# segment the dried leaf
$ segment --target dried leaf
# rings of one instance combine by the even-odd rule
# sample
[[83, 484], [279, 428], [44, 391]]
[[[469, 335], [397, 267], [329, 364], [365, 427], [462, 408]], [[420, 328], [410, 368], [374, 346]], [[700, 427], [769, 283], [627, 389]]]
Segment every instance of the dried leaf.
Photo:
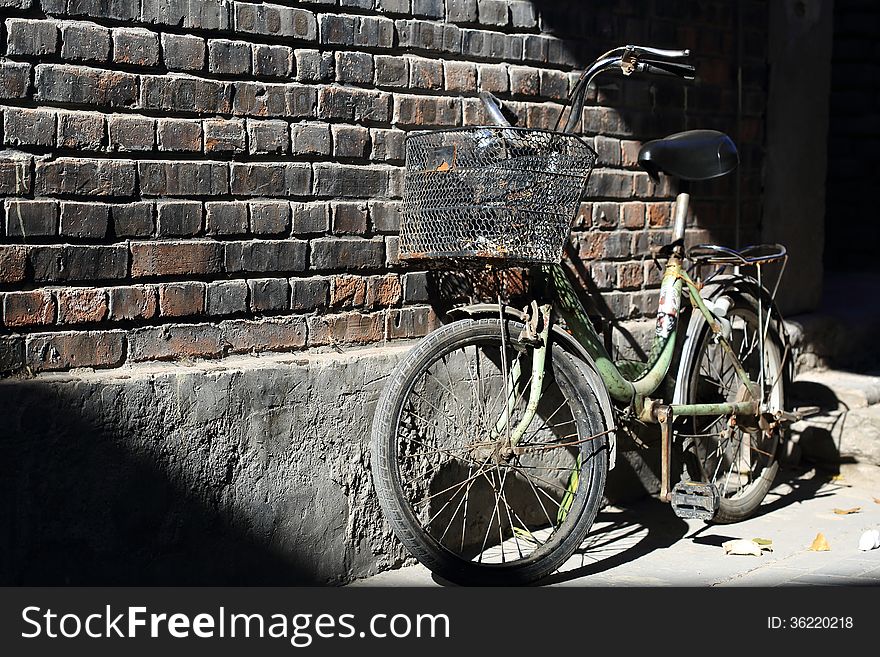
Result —
[[764, 546], [772, 546], [773, 541], [771, 539], [759, 538], [753, 538], [752, 540], [759, 545]]
[[819, 532], [816, 537], [812, 543], [809, 549], [811, 551], [830, 551], [830, 546], [825, 538], [823, 533]]
[[880, 498], [874, 498], [874, 503], [879, 504], [880, 504]]
[[861, 511], [861, 507], [855, 507], [847, 509], [841, 509], [837, 508], [833, 509], [834, 513], [840, 515], [848, 515], [858, 513]]

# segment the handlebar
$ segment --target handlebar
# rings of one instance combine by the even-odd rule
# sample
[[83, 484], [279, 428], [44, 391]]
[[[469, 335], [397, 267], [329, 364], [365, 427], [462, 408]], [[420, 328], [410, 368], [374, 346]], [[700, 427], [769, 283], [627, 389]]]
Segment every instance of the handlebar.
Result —
[[[564, 128], [564, 132], [572, 133], [579, 122], [584, 103], [586, 91], [591, 81], [599, 74], [608, 70], [617, 69], [627, 77], [635, 72], [661, 76], [674, 77], [689, 81], [695, 79], [695, 68], [689, 64], [680, 61], [690, 56], [690, 50], [678, 50], [662, 49], [643, 46], [626, 45], [607, 52], [589, 66], [580, 77], [569, 97], [570, 105], [569, 113]], [[558, 130], [564, 114], [561, 113], [555, 128]], [[649, 58], [642, 59], [646, 54]]]
[[[656, 48], [644, 46], [627, 45], [610, 50], [591, 64], [580, 77], [569, 97], [570, 106], [568, 117], [565, 123], [564, 132], [572, 133], [580, 120], [587, 87], [597, 75], [605, 71], [616, 69], [626, 76], [637, 73], [677, 78], [688, 81], [694, 80], [696, 71], [693, 66], [682, 61], [690, 56], [689, 49], [677, 50]], [[478, 94], [493, 123], [503, 127], [512, 126], [503, 113], [501, 102], [491, 93], [483, 91]], [[564, 111], [557, 121], [556, 130], [558, 130], [564, 115]]]

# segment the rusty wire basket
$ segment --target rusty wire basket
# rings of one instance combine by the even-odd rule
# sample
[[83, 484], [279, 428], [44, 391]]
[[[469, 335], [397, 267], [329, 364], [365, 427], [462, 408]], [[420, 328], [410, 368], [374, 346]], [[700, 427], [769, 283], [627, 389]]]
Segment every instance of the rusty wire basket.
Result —
[[564, 244], [597, 155], [581, 138], [570, 134], [521, 128], [475, 127], [412, 134], [407, 139], [404, 193], [399, 242], [399, 257], [403, 260], [495, 260], [506, 264], [555, 263], [560, 261]]

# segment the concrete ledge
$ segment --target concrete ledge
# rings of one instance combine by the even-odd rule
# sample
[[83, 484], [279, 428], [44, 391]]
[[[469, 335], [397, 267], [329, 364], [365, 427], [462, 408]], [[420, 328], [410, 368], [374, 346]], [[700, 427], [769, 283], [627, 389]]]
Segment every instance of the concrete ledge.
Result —
[[406, 557], [385, 526], [372, 493], [369, 468], [369, 424], [385, 378], [409, 345], [403, 344], [344, 353], [292, 354], [234, 358], [188, 365], [141, 365], [106, 371], [79, 372], [0, 382], [0, 582], [7, 584], [333, 584], [399, 565]]

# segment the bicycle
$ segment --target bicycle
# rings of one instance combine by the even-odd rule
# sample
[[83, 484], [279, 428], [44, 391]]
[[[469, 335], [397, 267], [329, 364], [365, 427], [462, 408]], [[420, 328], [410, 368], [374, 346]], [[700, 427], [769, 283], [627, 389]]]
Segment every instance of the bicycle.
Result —
[[[785, 425], [800, 416], [785, 410], [785, 391], [791, 376], [790, 345], [772, 291], [763, 286], [762, 266], [788, 261], [781, 245], [760, 245], [737, 250], [710, 244], [684, 249], [690, 182], [726, 175], [738, 165], [738, 152], [729, 137], [717, 131], [688, 131], [644, 144], [638, 161], [655, 180], [660, 172], [678, 179], [671, 242], [658, 253], [664, 263], [654, 341], [646, 363], [614, 360], [594, 327], [561, 261], [563, 248], [597, 153], [575, 133], [589, 85], [598, 74], [613, 70], [694, 80], [688, 52], [627, 45], [605, 53], [585, 70], [573, 88], [563, 129], [564, 111], [553, 132], [515, 127], [507, 121], [502, 104], [491, 94], [479, 94], [495, 124], [409, 135], [399, 253], [403, 261], [480, 264], [496, 270], [513, 265], [528, 267], [531, 302], [521, 311], [499, 296], [496, 303], [456, 308], [456, 320], [429, 333], [400, 361], [379, 401], [372, 429], [372, 471], [380, 505], [396, 536], [418, 560], [443, 578], [457, 583], [522, 584], [538, 580], [557, 570], [583, 542], [601, 505], [607, 471], [615, 465], [618, 435], [645, 424], [660, 424], [661, 499], [669, 502], [677, 515], [722, 523], [744, 520], [761, 504], [775, 476]], [[673, 463], [681, 468], [681, 480], [673, 485]]]

